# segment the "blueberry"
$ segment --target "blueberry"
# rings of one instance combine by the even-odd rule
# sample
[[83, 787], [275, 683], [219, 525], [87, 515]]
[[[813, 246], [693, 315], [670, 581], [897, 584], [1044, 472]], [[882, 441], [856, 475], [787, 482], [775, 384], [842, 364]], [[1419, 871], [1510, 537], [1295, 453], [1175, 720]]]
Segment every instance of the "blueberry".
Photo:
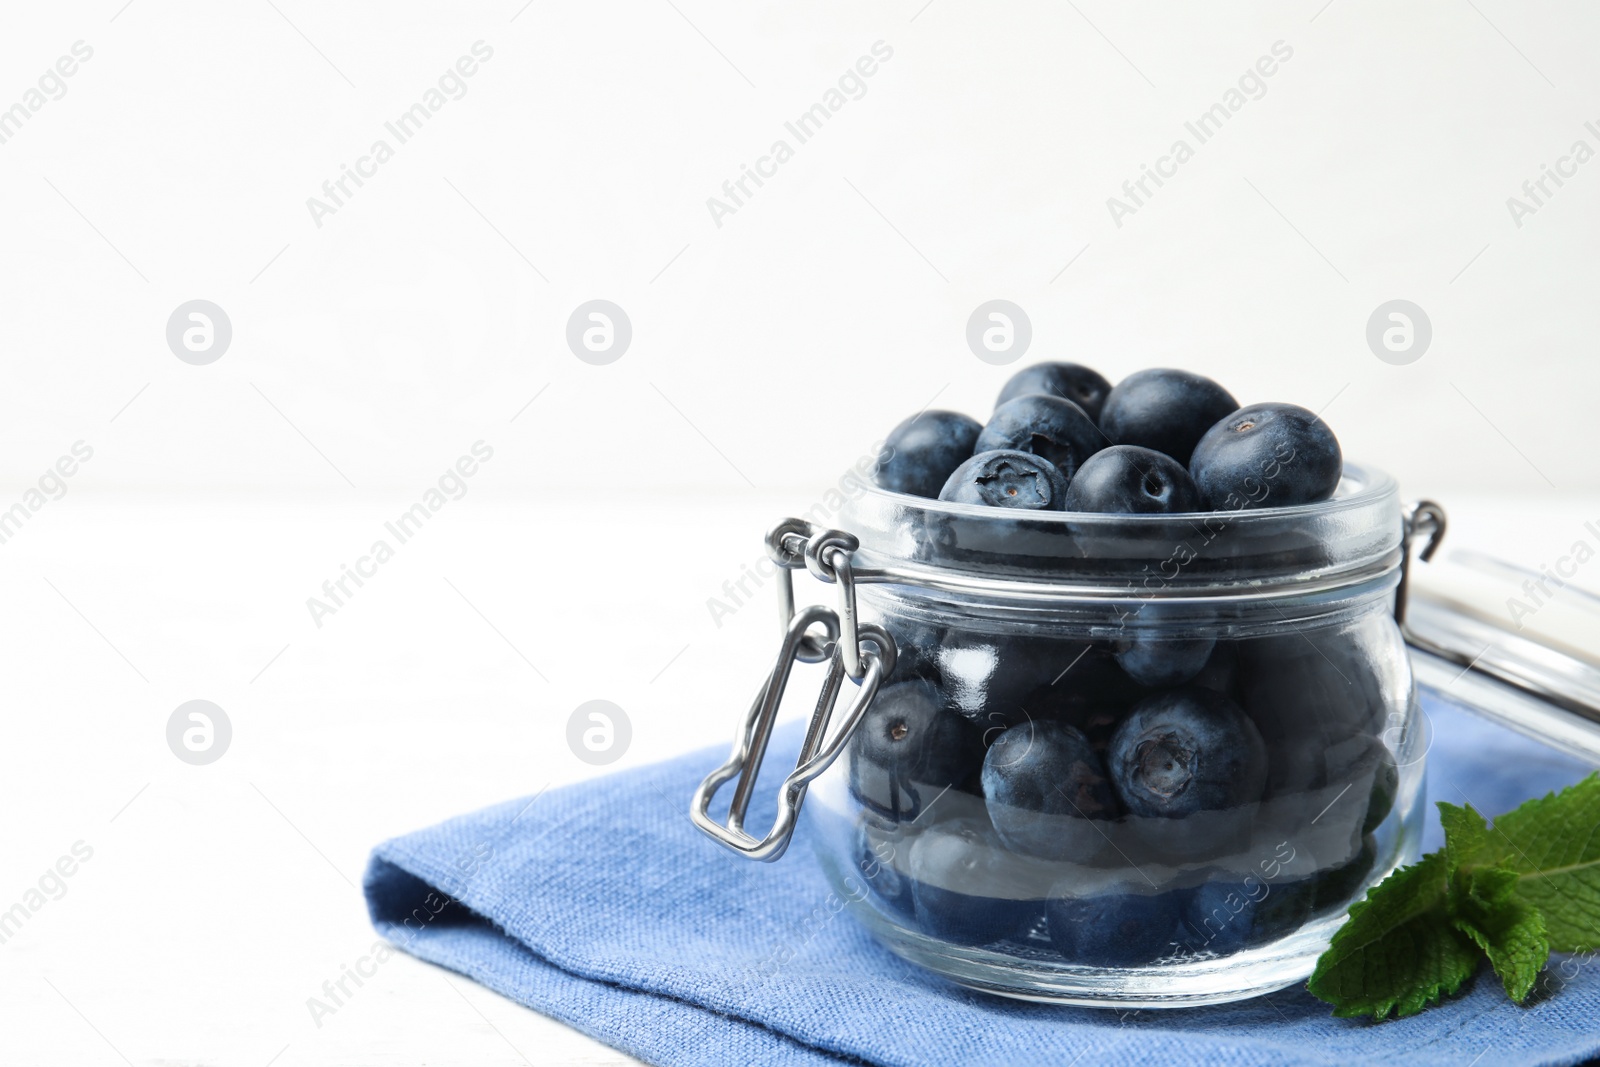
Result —
[[1111, 776], [1118, 794], [1131, 814], [1150, 817], [1177, 818], [1203, 811], [1223, 810], [1260, 799], [1265, 784], [1267, 765], [1265, 748], [1257, 730], [1232, 700], [1209, 689], [1186, 687], [1151, 696], [1137, 704], [1116, 731], [1110, 747]]
[[1134, 704], [1148, 695], [1148, 691], [1131, 679], [1108, 650], [1078, 642], [1066, 642], [1049, 665], [1052, 672], [1043, 685], [1025, 697], [1024, 705], [1034, 717], [1051, 719], [1072, 725], [1084, 732], [1097, 752], [1103, 752], [1114, 728]]
[[869, 892], [888, 911], [910, 919], [914, 910], [911, 879], [905, 872], [912, 835], [901, 828], [880, 823], [870, 812], [862, 812], [858, 818], [854, 843], [855, 876], [868, 887]]
[[1143, 686], [1167, 688], [1183, 684], [1196, 678], [1209, 662], [1216, 646], [1215, 638], [1207, 636], [1188, 638], [1169, 637], [1156, 633], [1136, 633], [1124, 642], [1116, 657], [1118, 663], [1133, 680]]
[[1190, 859], [1216, 853], [1247, 832], [1264, 788], [1268, 767], [1265, 746], [1255, 726], [1229, 698], [1211, 690], [1190, 686], [1153, 695], [1138, 703], [1116, 729], [1107, 752], [1107, 766], [1118, 798], [1133, 817], [1132, 830], [1165, 856]]
[[1038, 918], [1041, 908], [1029, 884], [1036, 879], [1024, 859], [1008, 853], [985, 820], [970, 818], [945, 819], [916, 835], [910, 849], [908, 864], [917, 925], [932, 936], [960, 944], [982, 945], [1024, 933]]
[[987, 743], [1003, 729], [1034, 718], [1049, 717], [1046, 711], [1030, 706], [1037, 692], [1067, 671], [1084, 648], [1082, 643], [1019, 635], [995, 635], [973, 630], [952, 630], [938, 649], [938, 667], [948, 701], [959, 713], [982, 730]]
[[1315, 737], [1330, 745], [1356, 734], [1380, 734], [1387, 719], [1389, 704], [1385, 697], [1384, 674], [1355, 632], [1310, 628], [1300, 632], [1262, 637], [1239, 642], [1239, 677], [1243, 707], [1269, 742]]
[[1084, 734], [1074, 727], [1048, 720], [1015, 725], [997, 736], [988, 749], [982, 772], [982, 786], [992, 824], [1003, 843], [1011, 850], [1044, 859], [1089, 862], [1107, 842], [1106, 827], [1095, 825], [1117, 817], [1116, 802], [1100, 761]]
[[935, 499], [951, 473], [974, 453], [974, 444], [983, 426], [967, 415], [949, 411], [933, 410], [922, 412], [901, 422], [886, 438], [884, 451], [874, 469], [874, 480], [880, 487], [892, 491]]
[[1399, 784], [1399, 769], [1387, 746], [1379, 738], [1359, 733], [1331, 742], [1320, 730], [1276, 741], [1268, 745], [1270, 767], [1266, 795], [1280, 799], [1298, 793], [1311, 793], [1303, 807], [1307, 817], [1351, 828], [1354, 837], [1372, 832], [1392, 811]]
[[1187, 469], [1166, 454], [1133, 445], [1118, 445], [1105, 448], [1091, 456], [1071, 479], [1066, 499], [1066, 510], [1073, 511], [1126, 514], [1143, 514], [1189, 512], [1200, 510], [1200, 499]]
[[1062, 880], [1052, 891], [1046, 907], [1049, 937], [1057, 951], [1071, 963], [1100, 967], [1127, 967], [1148, 964], [1168, 954], [1174, 941], [1182, 913], [1183, 894], [1178, 891], [1155, 892], [1141, 880], [1118, 880], [1107, 883], [1080, 877]]
[[1217, 879], [1200, 884], [1190, 895], [1184, 917], [1183, 942], [1188, 949], [1226, 955], [1292, 934], [1308, 921], [1313, 911], [1317, 881], [1311, 878], [1268, 880], [1252, 875], [1240, 880]]
[[1206, 432], [1194, 449], [1188, 466], [1204, 503], [1212, 510], [1289, 506], [1316, 502], [1333, 497], [1342, 473], [1342, 453], [1330, 428], [1313, 412], [1291, 404], [1265, 403], [1242, 408], [1225, 416]]
[[1035, 393], [1021, 395], [998, 406], [976, 441], [975, 450], [979, 453], [990, 450], [1016, 450], [1040, 456], [1056, 466], [1067, 480], [1071, 479], [1083, 463], [1107, 444], [1095, 423], [1076, 403], [1056, 396]]
[[1368, 796], [1367, 809], [1362, 828], [1363, 834], [1371, 834], [1379, 827], [1394, 809], [1400, 783], [1399, 768], [1393, 756], [1385, 746], [1379, 741], [1375, 750], [1376, 762], [1372, 774], [1372, 786]]
[[943, 501], [1030, 510], [1062, 510], [1068, 480], [1053, 464], [1039, 456], [1019, 451], [991, 450], [983, 451], [962, 463], [948, 478], [937, 498]]
[[1329, 743], [1321, 733], [1309, 731], [1303, 734], [1267, 741], [1269, 767], [1266, 794], [1269, 798], [1279, 798], [1321, 789], [1327, 784], [1326, 757]]
[[1325, 755], [1326, 775], [1320, 791], [1328, 797], [1325, 818], [1334, 820], [1337, 824], [1355, 827], [1354, 836], [1370, 834], [1380, 825], [1393, 809], [1399, 784], [1398, 766], [1386, 745], [1377, 737], [1359, 734], [1326, 748]]
[[1138, 445], [1162, 452], [1187, 467], [1196, 444], [1219, 421], [1239, 407], [1233, 396], [1211, 379], [1180, 370], [1152, 369], [1134, 373], [1117, 384], [1108, 395], [1098, 423], [1112, 444]]
[[1071, 722], [1083, 732], [1103, 764], [1111, 735], [1125, 714], [1128, 704], [1119, 705], [1109, 704], [1086, 706], [1072, 715]]
[[888, 680], [891, 684], [896, 682], [922, 679], [938, 682], [939, 678], [938, 657], [941, 641], [940, 629], [930, 623], [903, 617], [887, 619], [885, 625], [895, 642], [897, 652], [895, 669]]
[[1223, 694], [1239, 702], [1238, 671], [1238, 642], [1223, 640], [1216, 642], [1214, 651], [1202, 669], [1196, 674], [1191, 683]]
[[1364, 837], [1354, 857], [1322, 874], [1317, 879], [1313, 906], [1316, 913], [1321, 914], [1346, 911], [1354, 901], [1364, 897], [1366, 884], [1376, 865], [1377, 853], [1376, 839], [1370, 835]]
[[878, 693], [850, 741], [850, 789], [853, 796], [870, 810], [897, 823], [914, 820], [948, 788], [961, 787], [973, 779], [981, 764], [983, 744], [970, 724], [946, 704], [939, 687], [925, 680], [890, 685]]
[[1007, 381], [996, 402], [997, 407], [1026, 394], [1038, 393], [1056, 396], [1076, 403], [1092, 420], [1098, 418], [1106, 397], [1111, 389], [1111, 383], [1096, 371], [1076, 363], [1054, 362], [1034, 365], [1019, 371]]
[[1399, 775], [1387, 748], [1376, 738], [1359, 734], [1331, 744], [1314, 732], [1294, 739], [1268, 743], [1270, 769], [1266, 795], [1257, 815], [1257, 828], [1312, 852], [1327, 866], [1341, 864], [1357, 852], [1361, 838], [1383, 822], [1392, 808]]

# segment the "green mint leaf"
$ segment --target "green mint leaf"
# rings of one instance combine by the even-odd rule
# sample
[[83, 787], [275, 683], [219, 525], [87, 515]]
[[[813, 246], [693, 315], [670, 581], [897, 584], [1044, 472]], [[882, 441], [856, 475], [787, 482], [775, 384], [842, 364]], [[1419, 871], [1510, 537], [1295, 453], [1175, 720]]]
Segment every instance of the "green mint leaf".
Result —
[[1448, 906], [1450, 872], [1446, 854], [1441, 851], [1426, 856], [1419, 864], [1397, 870], [1351, 908], [1349, 921], [1338, 931], [1309, 981], [1309, 989], [1315, 996], [1334, 1005], [1336, 1017], [1372, 1016], [1380, 1021], [1392, 1013], [1399, 1017], [1416, 1014], [1445, 995], [1454, 994], [1480, 967], [1484, 954], [1469, 936], [1455, 929]]
[[1454, 928], [1468, 937], [1485, 953], [1509, 995], [1517, 1004], [1526, 999], [1549, 956], [1549, 944], [1542, 912], [1518, 896], [1519, 872], [1506, 868], [1486, 865], [1496, 859], [1504, 840], [1492, 834], [1484, 817], [1470, 806], [1464, 808], [1442, 802], [1438, 804], [1446, 840], [1445, 852], [1448, 883], [1448, 908]]
[[1506, 867], [1474, 868], [1463, 875], [1462, 884], [1473, 899], [1485, 905], [1499, 905], [1516, 897], [1522, 875]]
[[1491, 835], [1485, 818], [1470, 806], [1464, 808], [1443, 802], [1438, 802], [1440, 817], [1446, 840], [1445, 852], [1449, 871], [1452, 875], [1463, 866], [1480, 862], [1487, 857], [1492, 857]]
[[1519, 873], [1516, 896], [1542, 913], [1551, 949], [1562, 953], [1587, 952], [1600, 948], [1600, 773], [1560, 792], [1530, 801], [1495, 820], [1490, 842], [1496, 853], [1495, 864]]
[[1502, 868], [1463, 869], [1452, 877], [1449, 908], [1455, 928], [1470, 938], [1487, 956], [1510, 998], [1520, 1005], [1530, 993], [1550, 954], [1544, 918], [1539, 909], [1523, 901], [1516, 891], [1521, 877], [1516, 872]]

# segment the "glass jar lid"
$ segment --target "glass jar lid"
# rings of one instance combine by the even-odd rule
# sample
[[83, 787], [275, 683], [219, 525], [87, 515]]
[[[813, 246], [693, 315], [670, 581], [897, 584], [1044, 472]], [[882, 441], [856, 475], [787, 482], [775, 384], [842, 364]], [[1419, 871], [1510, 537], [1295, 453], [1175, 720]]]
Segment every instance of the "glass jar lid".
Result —
[[1444, 559], [1411, 568], [1409, 597], [1403, 620], [1419, 687], [1434, 697], [1461, 706], [1562, 751], [1600, 762], [1600, 592], [1547, 568], [1536, 570], [1476, 551], [1456, 550]]

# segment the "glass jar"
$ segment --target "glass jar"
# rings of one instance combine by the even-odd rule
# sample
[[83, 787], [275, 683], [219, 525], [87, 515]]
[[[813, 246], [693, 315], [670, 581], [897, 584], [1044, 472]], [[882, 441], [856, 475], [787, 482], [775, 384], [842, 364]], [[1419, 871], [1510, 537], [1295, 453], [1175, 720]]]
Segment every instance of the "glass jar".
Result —
[[[1399, 865], [1416, 860], [1421, 833], [1426, 742], [1407, 650], [1395, 614], [1409, 528], [1392, 478], [1348, 464], [1338, 494], [1321, 504], [1183, 515], [1106, 515], [1018, 511], [945, 503], [865, 487], [829, 530], [791, 519], [769, 537], [790, 627], [778, 665], [752, 708], [732, 757], [696, 795], [695, 821], [725, 844], [762, 860], [781, 855], [806, 790], [810, 840], [837, 893], [891, 951], [965, 986], [1036, 1001], [1141, 1007], [1213, 1004], [1258, 995], [1306, 978], [1351, 904]], [[830, 658], [831, 668], [794, 772], [782, 784], [778, 824], [763, 842], [743, 832], [743, 815], [793, 662]], [[802, 566], [840, 589], [840, 608], [794, 612], [788, 571]], [[726, 823], [709, 817], [711, 794], [740, 776]], [[852, 703], [831, 735], [826, 730], [847, 678], [856, 682]]]

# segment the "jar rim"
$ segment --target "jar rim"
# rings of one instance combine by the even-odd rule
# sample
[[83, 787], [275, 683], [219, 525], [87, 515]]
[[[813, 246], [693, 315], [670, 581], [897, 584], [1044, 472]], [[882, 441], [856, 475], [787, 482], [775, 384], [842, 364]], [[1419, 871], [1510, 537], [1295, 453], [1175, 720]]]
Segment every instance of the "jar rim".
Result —
[[839, 519], [842, 529], [858, 539], [857, 569], [862, 582], [910, 584], [1024, 595], [1044, 587], [1109, 595], [1138, 586], [1161, 598], [1260, 595], [1272, 589], [1341, 587], [1397, 571], [1405, 529], [1396, 481], [1383, 472], [1357, 464], [1345, 464], [1339, 492], [1329, 500], [1303, 505], [1230, 511], [1135, 515], [1029, 511], [929, 500], [872, 487], [850, 497]]
[[901, 507], [936, 514], [969, 515], [997, 521], [1014, 520], [1111, 526], [1120, 528], [1169, 524], [1175, 520], [1199, 520], [1222, 514], [1240, 518], [1288, 521], [1301, 518], [1326, 516], [1370, 506], [1386, 497], [1398, 497], [1398, 483], [1386, 471], [1346, 461], [1343, 466], [1340, 482], [1333, 497], [1318, 502], [1269, 508], [1144, 514], [1009, 509], [980, 504], [950, 502], [890, 490], [864, 480], [858, 496], [878, 498]]

